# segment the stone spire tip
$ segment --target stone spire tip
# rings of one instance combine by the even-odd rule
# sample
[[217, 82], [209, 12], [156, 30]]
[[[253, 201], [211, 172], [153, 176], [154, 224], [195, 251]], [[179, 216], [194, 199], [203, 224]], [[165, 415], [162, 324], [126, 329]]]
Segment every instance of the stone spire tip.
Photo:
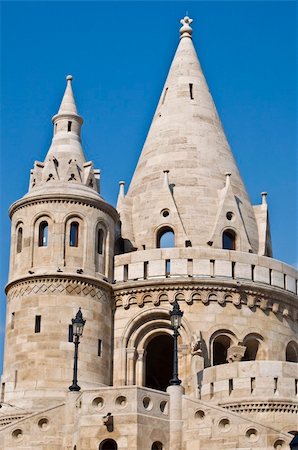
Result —
[[194, 20], [190, 18], [186, 15], [183, 19], [180, 20], [180, 22], [182, 25], [182, 26], [179, 31], [180, 31], [180, 39], [184, 37], [192, 37], [192, 29], [190, 26], [190, 25], [193, 21]]
[[73, 76], [71, 75], [67, 75], [66, 78], [67, 81], [72, 81], [73, 80]]

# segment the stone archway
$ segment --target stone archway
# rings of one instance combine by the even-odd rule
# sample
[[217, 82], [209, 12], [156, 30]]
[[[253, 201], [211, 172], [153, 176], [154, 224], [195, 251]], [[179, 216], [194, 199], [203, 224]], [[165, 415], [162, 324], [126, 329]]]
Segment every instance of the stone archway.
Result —
[[172, 377], [173, 365], [173, 339], [171, 335], [167, 334], [157, 334], [148, 343], [146, 347], [145, 376], [145, 386], [151, 388], [163, 391], [165, 391], [169, 385], [169, 382]]

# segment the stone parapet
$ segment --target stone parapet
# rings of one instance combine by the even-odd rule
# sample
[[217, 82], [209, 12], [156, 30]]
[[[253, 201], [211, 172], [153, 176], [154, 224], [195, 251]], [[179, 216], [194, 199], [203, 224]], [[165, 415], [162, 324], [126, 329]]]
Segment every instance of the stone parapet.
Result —
[[297, 294], [297, 272], [294, 268], [274, 259], [253, 254], [226, 250], [217, 250], [201, 248], [175, 248], [171, 249], [164, 249], [144, 250], [116, 256], [115, 261], [114, 279], [116, 283], [128, 282], [132, 281], [169, 278], [187, 277], [193, 279], [208, 279], [235, 280], [241, 282], [248, 282], [257, 285], [263, 285], [281, 289], [292, 293]]
[[269, 400], [274, 403], [277, 402], [276, 408], [291, 411], [298, 413], [298, 395], [297, 364], [292, 362], [278, 361], [242, 361], [232, 363], [219, 365], [207, 368], [198, 373], [199, 385], [199, 394], [202, 399], [205, 400], [223, 403], [228, 406], [240, 402], [252, 402], [259, 406], [260, 411], [264, 408], [263, 403], [265, 398], [267, 404]]

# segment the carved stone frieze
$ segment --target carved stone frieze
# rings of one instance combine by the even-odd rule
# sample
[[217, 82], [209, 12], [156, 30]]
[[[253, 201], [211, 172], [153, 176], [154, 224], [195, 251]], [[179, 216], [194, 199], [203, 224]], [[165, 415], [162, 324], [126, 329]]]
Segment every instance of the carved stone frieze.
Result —
[[44, 295], [55, 294], [85, 297], [90, 297], [102, 302], [102, 301], [110, 303], [112, 295], [105, 287], [99, 286], [89, 282], [67, 278], [55, 278], [42, 278], [26, 280], [15, 284], [8, 288], [7, 294], [8, 302], [16, 298], [23, 298], [32, 295]]
[[269, 412], [284, 412], [288, 413], [289, 412], [297, 414], [298, 412], [298, 402], [282, 401], [276, 401], [268, 402], [260, 401], [244, 402], [238, 401], [240, 402], [236, 402], [225, 404], [220, 404], [218, 405], [233, 412], [240, 413]]
[[175, 300], [184, 301], [189, 304], [196, 302], [201, 302], [207, 306], [210, 302], [216, 302], [224, 308], [227, 303], [232, 303], [235, 307], [240, 308], [246, 306], [253, 310], [259, 308], [265, 312], [270, 310], [275, 314], [279, 314], [297, 321], [298, 313], [292, 305], [287, 303], [282, 299], [278, 299], [258, 290], [245, 289], [232, 286], [200, 285], [195, 286], [192, 282], [192, 284], [175, 284], [140, 286], [124, 289], [114, 289], [116, 307], [123, 307], [127, 310], [131, 305], [136, 304], [140, 307], [147, 303], [152, 303], [156, 306], [163, 302], [169, 302], [171, 305]]

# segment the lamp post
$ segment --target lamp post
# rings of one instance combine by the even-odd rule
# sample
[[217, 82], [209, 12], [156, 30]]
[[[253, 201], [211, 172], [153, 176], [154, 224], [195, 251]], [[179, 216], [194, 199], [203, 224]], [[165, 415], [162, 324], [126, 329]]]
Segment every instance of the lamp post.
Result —
[[75, 338], [74, 342], [75, 346], [74, 357], [73, 374], [73, 378], [72, 385], [68, 387], [70, 391], [78, 391], [81, 389], [77, 382], [78, 357], [78, 347], [80, 342], [79, 339], [81, 335], [82, 337], [83, 331], [83, 330], [86, 320], [84, 320], [82, 314], [81, 309], [80, 307], [76, 315], [75, 319], [72, 319], [73, 335]]
[[183, 313], [180, 309], [178, 302], [175, 300], [173, 307], [169, 314], [170, 314], [171, 325], [173, 330], [174, 345], [173, 352], [173, 377], [170, 381], [170, 385], [180, 385], [181, 381], [178, 377], [178, 339], [179, 333], [178, 329], [179, 329], [181, 325], [181, 321], [183, 314]]
[[293, 450], [298, 450], [298, 433], [296, 433], [294, 437], [290, 443], [289, 446], [290, 444], [290, 449]]

